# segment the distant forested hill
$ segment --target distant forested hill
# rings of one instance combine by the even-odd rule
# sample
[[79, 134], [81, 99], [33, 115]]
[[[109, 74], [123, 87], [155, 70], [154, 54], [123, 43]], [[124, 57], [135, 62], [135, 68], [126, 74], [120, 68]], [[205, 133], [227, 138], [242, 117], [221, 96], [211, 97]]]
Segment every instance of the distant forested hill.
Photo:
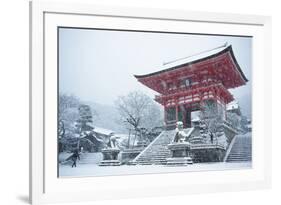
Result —
[[118, 118], [119, 116], [118, 110], [113, 106], [108, 105], [104, 105], [93, 102], [84, 102], [86, 103], [91, 106], [91, 107], [93, 111], [93, 122], [94, 126], [95, 126], [111, 130], [117, 133], [126, 133], [126, 130], [123, 128], [122, 123], [118, 122]]

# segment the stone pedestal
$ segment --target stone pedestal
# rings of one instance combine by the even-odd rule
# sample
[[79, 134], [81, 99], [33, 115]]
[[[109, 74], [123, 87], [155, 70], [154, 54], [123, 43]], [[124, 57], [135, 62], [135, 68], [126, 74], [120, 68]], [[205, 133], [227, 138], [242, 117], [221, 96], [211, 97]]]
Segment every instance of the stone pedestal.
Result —
[[117, 166], [121, 165], [121, 163], [118, 159], [118, 155], [120, 151], [118, 148], [105, 148], [107, 149], [102, 149], [103, 159], [100, 163], [99, 166]]
[[182, 166], [190, 164], [193, 164], [192, 158], [190, 156], [190, 143], [186, 142], [181, 142], [179, 143], [173, 143], [168, 145], [168, 149], [170, 150], [172, 155], [171, 158], [167, 158], [167, 165], [170, 166]]
[[131, 161], [133, 160], [140, 154], [143, 149], [144, 148], [134, 148], [132, 149], [126, 149], [122, 151], [121, 158], [122, 163], [129, 165], [134, 165], [136, 164]]

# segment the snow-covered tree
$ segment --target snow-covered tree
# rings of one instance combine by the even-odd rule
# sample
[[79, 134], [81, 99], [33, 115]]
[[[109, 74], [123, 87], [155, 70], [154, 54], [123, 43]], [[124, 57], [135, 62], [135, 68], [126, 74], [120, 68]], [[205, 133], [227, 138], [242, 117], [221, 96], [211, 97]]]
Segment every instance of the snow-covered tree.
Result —
[[81, 104], [78, 109], [79, 111], [79, 117], [76, 122], [77, 131], [81, 136], [86, 131], [92, 131], [93, 129], [93, 125], [92, 127], [93, 120], [92, 111], [90, 106], [85, 104]]
[[60, 138], [61, 137], [68, 137], [73, 135], [74, 133], [74, 123], [78, 118], [79, 114], [77, 109], [78, 109], [80, 103], [78, 98], [72, 95], [68, 95], [61, 93], [59, 95], [59, 126], [59, 130], [58, 130]]
[[92, 124], [93, 122], [93, 113], [96, 114], [96, 112], [92, 110], [90, 106], [85, 104], [81, 104], [78, 109], [79, 113], [79, 116], [77, 120], [75, 125], [76, 127], [76, 132], [78, 136], [77, 148], [80, 148], [82, 145], [85, 149], [89, 151], [98, 151], [99, 147], [104, 145], [103, 141], [93, 133], [94, 128]]
[[248, 128], [249, 124], [248, 119], [246, 116], [241, 116], [241, 122], [240, 120], [241, 128], [245, 133], [248, 132]]
[[141, 92], [136, 91], [132, 92], [125, 96], [119, 96], [116, 102], [117, 109], [120, 115], [120, 122], [129, 130], [133, 130], [136, 138], [138, 134], [140, 137], [141, 130], [147, 129], [152, 129], [156, 127], [162, 126], [161, 113], [160, 109], [157, 105], [150, 97], [146, 95]]
[[58, 123], [59, 151], [76, 149], [83, 146], [85, 150], [91, 151], [93, 150], [97, 150], [102, 143], [101, 140], [96, 137], [92, 131], [94, 126], [92, 125], [93, 119], [93, 115], [95, 116], [97, 115], [96, 111], [92, 109], [89, 105], [80, 103], [82, 102], [79, 99], [73, 95], [68, 95], [60, 92], [59, 97], [59, 119]]
[[58, 134], [59, 138], [64, 138], [65, 136], [65, 131], [64, 122], [61, 120], [59, 120], [58, 130]]
[[210, 139], [213, 144], [214, 140], [218, 141], [218, 132], [219, 134], [221, 127], [222, 129], [222, 122], [223, 124], [221, 109], [218, 108], [218, 104], [216, 103], [212, 100], [206, 100], [208, 101], [204, 101], [200, 116], [201, 122], [206, 128], [206, 129], [209, 133]]
[[74, 124], [78, 117], [79, 116], [78, 109], [80, 102], [78, 98], [72, 95], [68, 95], [63, 93], [59, 93], [58, 118], [58, 127], [59, 147], [59, 151], [63, 151], [65, 149], [70, 149], [68, 148], [72, 146], [71, 144], [73, 144], [73, 140], [70, 140], [70, 138], [73, 138], [75, 134], [75, 128]]
[[241, 123], [240, 123], [241, 121], [239, 117], [236, 113], [228, 112], [226, 113], [227, 117], [227, 120], [231, 125], [233, 127], [236, 129], [239, 129], [241, 127]]

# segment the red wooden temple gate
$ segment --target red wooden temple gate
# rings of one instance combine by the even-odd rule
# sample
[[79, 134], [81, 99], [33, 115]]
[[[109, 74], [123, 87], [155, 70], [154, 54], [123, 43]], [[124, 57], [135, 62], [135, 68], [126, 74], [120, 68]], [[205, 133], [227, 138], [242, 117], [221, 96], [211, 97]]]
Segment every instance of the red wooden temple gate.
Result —
[[208, 100], [213, 102], [221, 108], [225, 114], [226, 104], [234, 100], [233, 96], [228, 89], [235, 88], [246, 84], [247, 80], [236, 60], [231, 46], [215, 49], [210, 52], [172, 62], [163, 66], [162, 70], [144, 75], [135, 75], [138, 81], [150, 88], [159, 93], [160, 95], [155, 96], [155, 100], [159, 103], [164, 106], [165, 116], [164, 120], [167, 127], [174, 127], [177, 121], [183, 121], [185, 127], [191, 127], [191, 114], [193, 111], [202, 109], [204, 102]]

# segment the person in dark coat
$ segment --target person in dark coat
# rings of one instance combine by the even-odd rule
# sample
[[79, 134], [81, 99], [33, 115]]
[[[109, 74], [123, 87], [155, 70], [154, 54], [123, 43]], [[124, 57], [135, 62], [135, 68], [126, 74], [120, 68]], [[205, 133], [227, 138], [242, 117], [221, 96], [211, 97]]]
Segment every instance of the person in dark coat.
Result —
[[75, 165], [76, 168], [76, 166], [77, 159], [80, 160], [80, 157], [78, 149], [74, 150], [74, 151], [71, 157], [72, 162], [73, 160], [72, 169]]
[[212, 132], [210, 134], [211, 143], [213, 144], [213, 140], [214, 136]]

